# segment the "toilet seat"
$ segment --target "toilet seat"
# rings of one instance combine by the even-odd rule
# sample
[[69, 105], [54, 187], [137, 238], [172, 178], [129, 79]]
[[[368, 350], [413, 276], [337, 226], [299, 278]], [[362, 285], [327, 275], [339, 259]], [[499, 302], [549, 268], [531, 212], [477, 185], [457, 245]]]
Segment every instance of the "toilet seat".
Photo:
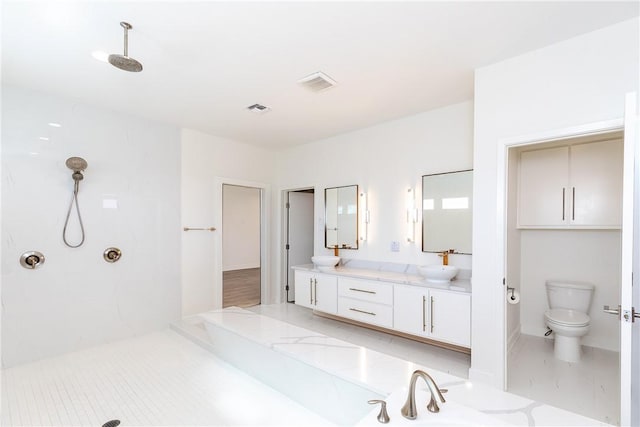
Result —
[[553, 309], [545, 312], [545, 316], [548, 321], [552, 323], [556, 324], [560, 326], [575, 327], [579, 327], [588, 326], [590, 319], [588, 315], [574, 310], [564, 309]]

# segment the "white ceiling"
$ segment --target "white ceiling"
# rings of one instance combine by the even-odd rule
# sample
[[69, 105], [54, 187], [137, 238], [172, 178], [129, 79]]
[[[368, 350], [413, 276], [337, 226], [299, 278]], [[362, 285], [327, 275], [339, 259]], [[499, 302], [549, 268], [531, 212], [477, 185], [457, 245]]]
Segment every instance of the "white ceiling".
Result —
[[[312, 141], [473, 98], [473, 69], [637, 16], [638, 1], [616, 2], [396, 2], [270, 2], [219, 1], [213, 2], [170, 1], [113, 2], [2, 1], [2, 82], [75, 98], [84, 102], [269, 148], [279, 148]], [[134, 25], [129, 34], [129, 55], [144, 64], [142, 73], [128, 73], [91, 58], [92, 50], [122, 53], [123, 31], [118, 22], [125, 20]], [[317, 94], [299, 85], [296, 80], [321, 70], [337, 81], [338, 86]], [[261, 115], [249, 112], [245, 108], [258, 102], [273, 110]]]

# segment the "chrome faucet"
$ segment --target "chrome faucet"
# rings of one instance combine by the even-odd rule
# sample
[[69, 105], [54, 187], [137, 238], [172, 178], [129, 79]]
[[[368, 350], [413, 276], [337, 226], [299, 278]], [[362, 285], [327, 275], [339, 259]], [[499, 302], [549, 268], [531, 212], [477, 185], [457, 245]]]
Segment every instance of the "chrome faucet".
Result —
[[411, 377], [408, 396], [406, 402], [402, 408], [401, 413], [405, 418], [413, 420], [417, 418], [417, 411], [415, 399], [415, 392], [417, 379], [422, 377], [425, 381], [431, 393], [431, 397], [427, 407], [430, 412], [437, 413], [440, 409], [437, 403], [436, 396], [438, 400], [443, 403], [446, 402], [442, 394], [448, 391], [445, 389], [439, 389], [432, 377], [422, 370], [415, 370]]

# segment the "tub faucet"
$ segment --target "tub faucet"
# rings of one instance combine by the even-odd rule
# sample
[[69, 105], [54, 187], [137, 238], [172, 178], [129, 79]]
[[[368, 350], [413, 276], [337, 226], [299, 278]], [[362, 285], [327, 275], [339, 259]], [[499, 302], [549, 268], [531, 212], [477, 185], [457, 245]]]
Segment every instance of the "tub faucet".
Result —
[[401, 413], [405, 418], [413, 420], [417, 418], [417, 411], [415, 399], [415, 392], [417, 379], [422, 377], [425, 381], [431, 393], [431, 397], [427, 407], [430, 412], [437, 413], [440, 409], [437, 403], [436, 396], [442, 403], [446, 402], [442, 394], [448, 391], [445, 389], [439, 389], [432, 377], [422, 370], [415, 370], [411, 377], [408, 396], [406, 402], [402, 408]]

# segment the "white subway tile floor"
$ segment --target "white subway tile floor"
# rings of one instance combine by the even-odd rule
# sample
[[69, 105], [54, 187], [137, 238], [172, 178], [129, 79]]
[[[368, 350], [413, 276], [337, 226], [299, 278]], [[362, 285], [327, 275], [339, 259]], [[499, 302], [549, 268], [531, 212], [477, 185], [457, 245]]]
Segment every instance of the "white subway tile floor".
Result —
[[327, 421], [249, 376], [225, 363], [170, 329], [53, 358], [5, 369], [2, 376], [2, 426], [101, 426], [109, 420], [119, 419], [122, 427], [130, 426], [291, 425], [330, 425]]

